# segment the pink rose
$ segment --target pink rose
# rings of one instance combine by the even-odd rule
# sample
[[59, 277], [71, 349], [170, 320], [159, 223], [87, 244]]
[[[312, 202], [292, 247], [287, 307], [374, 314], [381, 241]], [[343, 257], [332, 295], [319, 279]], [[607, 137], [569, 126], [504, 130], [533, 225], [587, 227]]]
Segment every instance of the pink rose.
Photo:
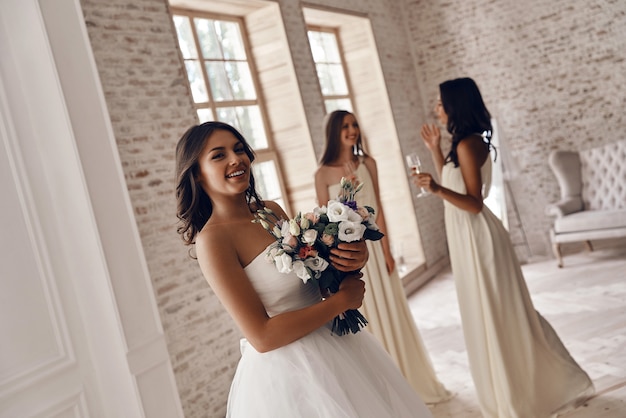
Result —
[[310, 221], [311, 225], [312, 225], [316, 224], [319, 220], [319, 214], [314, 214], [316, 213], [309, 212], [304, 215], [304, 217]]
[[331, 246], [334, 244], [335, 240], [334, 236], [329, 234], [322, 234], [321, 241], [326, 245], [330, 247]]
[[361, 217], [364, 221], [367, 221], [369, 219], [370, 215], [370, 213], [366, 208], [362, 207], [358, 207], [357, 210], [357, 212]]

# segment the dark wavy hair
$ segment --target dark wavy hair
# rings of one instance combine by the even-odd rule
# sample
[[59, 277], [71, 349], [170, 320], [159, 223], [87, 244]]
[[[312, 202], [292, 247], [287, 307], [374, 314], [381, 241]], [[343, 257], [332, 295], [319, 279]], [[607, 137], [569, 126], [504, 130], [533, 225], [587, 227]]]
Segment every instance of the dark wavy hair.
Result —
[[[341, 133], [344, 117], [348, 115], [352, 115], [356, 118], [353, 113], [345, 110], [335, 110], [326, 116], [325, 127], [325, 148], [319, 163], [322, 165], [331, 163], [339, 157], [341, 142]], [[360, 132], [354, 151], [354, 155], [365, 156], [368, 154], [363, 150], [362, 135]]]
[[472, 78], [458, 78], [446, 81], [439, 85], [440, 97], [443, 108], [448, 117], [447, 130], [452, 136], [452, 143], [451, 148], [445, 160], [446, 163], [453, 162], [456, 168], [458, 165], [457, 146], [463, 139], [474, 134], [483, 135], [486, 147], [490, 150], [493, 148], [491, 141], [492, 129], [491, 116], [485, 105], [478, 87]]
[[[199, 166], [198, 161], [208, 139], [216, 130], [224, 130], [232, 133], [243, 146], [245, 151], [251, 162], [256, 158], [254, 152], [245, 139], [235, 128], [225, 123], [214, 121], [210, 121], [190, 128], [183, 134], [176, 146], [176, 186], [177, 216], [180, 221], [177, 231], [181, 236], [186, 245], [194, 244], [196, 236], [212, 215], [212, 203], [210, 198], [196, 180], [199, 173]], [[252, 205], [260, 208], [262, 201], [255, 189], [255, 180], [251, 171], [249, 185], [246, 191], [246, 199], [252, 211]]]

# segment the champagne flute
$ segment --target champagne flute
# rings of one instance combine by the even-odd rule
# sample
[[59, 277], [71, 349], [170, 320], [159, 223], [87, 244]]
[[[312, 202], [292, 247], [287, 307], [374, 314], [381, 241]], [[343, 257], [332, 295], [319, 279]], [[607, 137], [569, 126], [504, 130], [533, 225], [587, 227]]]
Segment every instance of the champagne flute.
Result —
[[[406, 159], [407, 165], [412, 173], [420, 173], [421, 169], [421, 162], [419, 157], [417, 153], [411, 153], [406, 155]], [[429, 195], [429, 192], [422, 187], [421, 188], [420, 193], [417, 194], [417, 198]]]

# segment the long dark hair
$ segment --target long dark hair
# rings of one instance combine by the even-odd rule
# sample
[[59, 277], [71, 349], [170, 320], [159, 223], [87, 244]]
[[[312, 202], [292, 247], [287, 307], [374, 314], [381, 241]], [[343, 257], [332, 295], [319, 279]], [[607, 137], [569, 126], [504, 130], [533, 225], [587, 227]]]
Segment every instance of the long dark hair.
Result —
[[457, 147], [460, 141], [469, 136], [475, 134], [482, 135], [486, 146], [490, 151], [492, 148], [491, 139], [492, 131], [491, 116], [485, 105], [478, 87], [472, 78], [459, 78], [446, 81], [439, 85], [440, 97], [443, 108], [448, 117], [446, 129], [452, 136], [452, 144], [449, 152], [445, 159], [446, 163], [453, 162], [456, 168], [458, 166]]
[[[323, 165], [331, 163], [339, 157], [341, 142], [341, 132], [345, 116], [350, 115], [354, 116], [356, 118], [352, 113], [345, 110], [335, 110], [326, 116], [325, 127], [325, 148], [322, 156], [320, 160], [320, 165]], [[362, 135], [359, 129], [359, 136], [358, 136], [354, 151], [354, 155], [363, 156], [367, 155], [363, 149], [362, 139]]]
[[[234, 127], [221, 122], [211, 121], [189, 128], [181, 137], [176, 147], [176, 185], [177, 216], [180, 221], [177, 231], [181, 236], [186, 245], [194, 244], [196, 236], [212, 215], [212, 203], [210, 198], [196, 180], [199, 172], [198, 160], [208, 138], [217, 130], [224, 130], [232, 133], [243, 146], [244, 150], [251, 162], [255, 159], [254, 152], [245, 139]], [[260, 207], [262, 202], [255, 189], [255, 180], [251, 171], [249, 185], [246, 191], [246, 200], [249, 206]]]

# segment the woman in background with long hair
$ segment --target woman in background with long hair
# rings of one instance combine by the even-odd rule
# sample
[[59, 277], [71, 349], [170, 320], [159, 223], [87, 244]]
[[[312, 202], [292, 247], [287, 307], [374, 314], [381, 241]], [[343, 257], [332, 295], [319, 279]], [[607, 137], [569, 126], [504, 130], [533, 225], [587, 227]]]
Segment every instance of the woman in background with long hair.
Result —
[[551, 326], [534, 308], [508, 232], [497, 217], [483, 204], [491, 183], [491, 118], [476, 84], [471, 78], [461, 78], [447, 81], [439, 85], [440, 96], [434, 111], [452, 138], [451, 148], [445, 156], [441, 150], [441, 131], [434, 125], [423, 125], [421, 135], [430, 152], [441, 183], [437, 183], [431, 174], [423, 172], [412, 176], [417, 187], [423, 187], [444, 201], [445, 221], [452, 271], [456, 286], [469, 362], [483, 416], [487, 418], [543, 418], [552, 417], [586, 400], [594, 391], [591, 380], [570, 355]]
[[341, 177], [355, 175], [364, 185], [363, 189], [357, 193], [356, 200], [362, 205], [368, 205], [375, 209], [376, 223], [386, 236], [379, 241], [366, 241], [369, 252], [369, 260], [362, 270], [368, 291], [365, 295], [362, 310], [369, 323], [365, 329], [375, 335], [396, 362], [407, 379], [426, 403], [435, 403], [449, 399], [451, 395], [438, 380], [411, 313], [406, 296], [391, 253], [384, 212], [380, 200], [377, 168], [375, 160], [363, 150], [361, 133], [358, 122], [353, 114], [344, 110], [338, 110], [328, 114], [325, 128], [326, 146], [315, 176], [315, 185], [318, 204], [323, 205], [330, 199], [335, 199], [339, 191]]

